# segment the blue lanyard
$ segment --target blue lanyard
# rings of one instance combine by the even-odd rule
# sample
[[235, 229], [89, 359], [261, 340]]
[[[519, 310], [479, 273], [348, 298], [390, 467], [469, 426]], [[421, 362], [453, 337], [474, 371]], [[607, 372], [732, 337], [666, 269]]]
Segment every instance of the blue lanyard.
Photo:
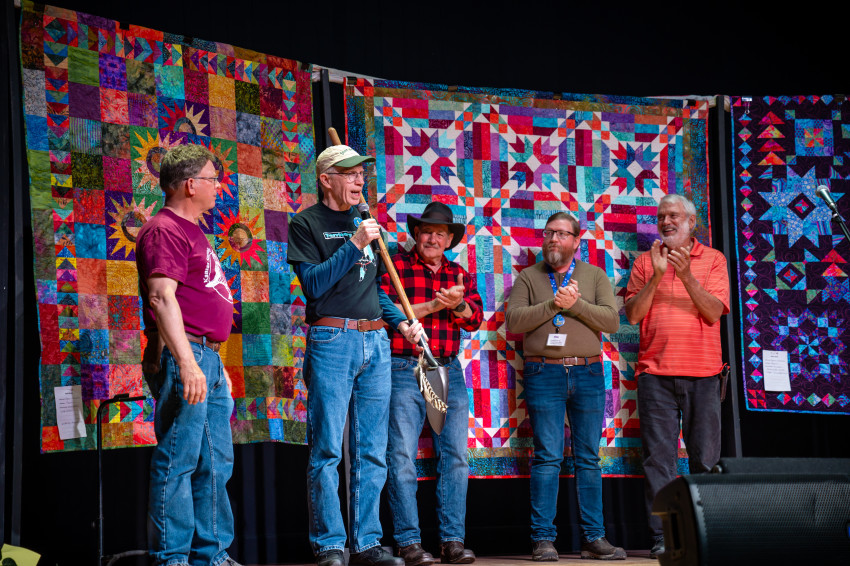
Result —
[[[575, 257], [573, 258], [569, 267], [564, 276], [561, 286], [564, 287], [568, 285], [576, 265]], [[555, 327], [555, 332], [558, 333], [561, 326], [565, 325], [565, 318], [559, 313], [554, 316], [552, 323]], [[554, 293], [557, 294], [558, 288], [552, 269], [547, 265], [547, 270], [551, 285]]]
[[[565, 272], [563, 282], [562, 280], [561, 286], [563, 287], [567, 286], [570, 280], [576, 265], [575, 257], [573, 258], [569, 267], [567, 271]], [[548, 274], [553, 291], [554, 294], [557, 294], [558, 288], [554, 274], [551, 268], [547, 263], [547, 268]]]

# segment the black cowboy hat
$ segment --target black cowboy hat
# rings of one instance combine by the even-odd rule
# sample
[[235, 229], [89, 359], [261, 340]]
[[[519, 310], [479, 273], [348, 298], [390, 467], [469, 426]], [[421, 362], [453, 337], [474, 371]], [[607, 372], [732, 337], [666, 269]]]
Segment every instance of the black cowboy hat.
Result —
[[451, 249], [460, 243], [466, 230], [466, 225], [453, 222], [454, 218], [450, 208], [446, 205], [440, 202], [431, 202], [426, 207], [419, 219], [411, 215], [407, 215], [408, 231], [410, 234], [415, 236], [415, 228], [423, 223], [432, 224], [440, 224], [447, 225], [450, 232], [454, 237], [447, 249]]

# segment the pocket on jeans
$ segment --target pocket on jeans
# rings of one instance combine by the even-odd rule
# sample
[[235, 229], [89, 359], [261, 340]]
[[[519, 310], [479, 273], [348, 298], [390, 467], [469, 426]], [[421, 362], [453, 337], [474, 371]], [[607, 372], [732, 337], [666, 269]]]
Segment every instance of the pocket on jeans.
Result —
[[401, 371], [407, 369], [411, 369], [413, 364], [410, 360], [393, 357], [391, 360], [391, 371]]
[[587, 367], [590, 374], [594, 376], [604, 376], [604, 368], [602, 362], [597, 362], [588, 365]]
[[532, 377], [542, 372], [543, 364], [539, 362], [529, 362], [524, 365], [523, 374], [524, 378]]
[[194, 359], [195, 359], [196, 363], [200, 364], [204, 357], [204, 347], [199, 344], [194, 343], [190, 342], [190, 346], [192, 347]]
[[341, 334], [342, 329], [330, 327], [311, 327], [309, 333], [309, 341], [316, 343], [327, 343], [331, 342]]

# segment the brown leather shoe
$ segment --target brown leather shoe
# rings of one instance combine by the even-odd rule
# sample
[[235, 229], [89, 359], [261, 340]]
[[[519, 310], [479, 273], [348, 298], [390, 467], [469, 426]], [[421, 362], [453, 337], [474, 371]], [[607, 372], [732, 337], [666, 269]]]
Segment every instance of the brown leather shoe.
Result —
[[441, 544], [441, 563], [462, 564], [469, 564], [475, 562], [475, 557], [474, 552], [464, 547], [463, 543], [456, 541], [449, 541]]
[[609, 543], [604, 536], [592, 542], [581, 542], [581, 559], [614, 560], [625, 560], [627, 555], [623, 548], [614, 546]]
[[427, 566], [436, 562], [436, 558], [430, 553], [424, 550], [420, 543], [414, 543], [404, 547], [399, 547], [398, 551], [398, 555], [403, 558], [406, 566]]

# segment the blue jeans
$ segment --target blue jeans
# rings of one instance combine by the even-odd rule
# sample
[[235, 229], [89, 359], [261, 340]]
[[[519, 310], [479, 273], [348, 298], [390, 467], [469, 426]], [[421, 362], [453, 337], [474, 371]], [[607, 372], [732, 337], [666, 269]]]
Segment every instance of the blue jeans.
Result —
[[641, 437], [644, 454], [645, 488], [645, 502], [649, 519], [650, 532], [654, 538], [663, 535], [661, 518], [652, 514], [653, 501], [659, 490], [678, 476], [678, 440], [681, 420], [681, 429], [688, 454], [689, 470], [691, 474], [709, 472], [720, 459], [721, 435], [720, 379], [716, 376], [701, 378], [660, 376], [642, 372], [638, 377], [637, 395]]
[[234, 520], [226, 488], [233, 469], [233, 449], [230, 422], [234, 404], [225, 380], [221, 358], [212, 350], [200, 344], [190, 343], [196, 361], [207, 379], [207, 395], [204, 402], [190, 405], [183, 398], [183, 387], [176, 362], [167, 347], [162, 351], [160, 372], [152, 378], [152, 392], [157, 400], [154, 424], [157, 441], [151, 460], [149, 507], [149, 532], [151, 554], [156, 564], [218, 565], [228, 558], [227, 550], [234, 537]]
[[[394, 538], [400, 547], [421, 542], [416, 494], [418, 485], [415, 464], [418, 448], [418, 441], [426, 416], [426, 403], [419, 389], [414, 373], [417, 362], [416, 358], [392, 356], [392, 392], [390, 406], [390, 432], [387, 458], [389, 469], [389, 499], [395, 529]], [[469, 397], [460, 362], [456, 357], [448, 367], [449, 383], [449, 397], [445, 423], [440, 435], [432, 434], [437, 461], [437, 510], [441, 542], [464, 541], [466, 500], [469, 469], [467, 459], [469, 416]]]
[[340, 508], [338, 466], [341, 460], [346, 414], [349, 420], [350, 490], [349, 520], [351, 552], [360, 552], [379, 545], [382, 532], [379, 517], [379, 504], [387, 473], [386, 460], [387, 432], [391, 383], [388, 338], [384, 329], [366, 332], [313, 325], [309, 331], [304, 364], [304, 374], [308, 389], [307, 437], [310, 448], [307, 478], [308, 482], [309, 538], [313, 551], [317, 553], [345, 549], [346, 533]]
[[531, 472], [531, 517], [532, 539], [555, 541], [557, 532], [554, 521], [556, 515], [560, 472], [564, 454], [564, 422], [565, 410], [569, 418], [581, 529], [585, 540], [591, 542], [604, 536], [601, 471], [599, 464], [599, 449], [604, 421], [605, 391], [603, 365], [598, 362], [585, 366], [572, 366], [566, 369], [563, 365], [531, 362], [525, 364], [523, 379], [526, 401], [533, 431], [534, 453]]

